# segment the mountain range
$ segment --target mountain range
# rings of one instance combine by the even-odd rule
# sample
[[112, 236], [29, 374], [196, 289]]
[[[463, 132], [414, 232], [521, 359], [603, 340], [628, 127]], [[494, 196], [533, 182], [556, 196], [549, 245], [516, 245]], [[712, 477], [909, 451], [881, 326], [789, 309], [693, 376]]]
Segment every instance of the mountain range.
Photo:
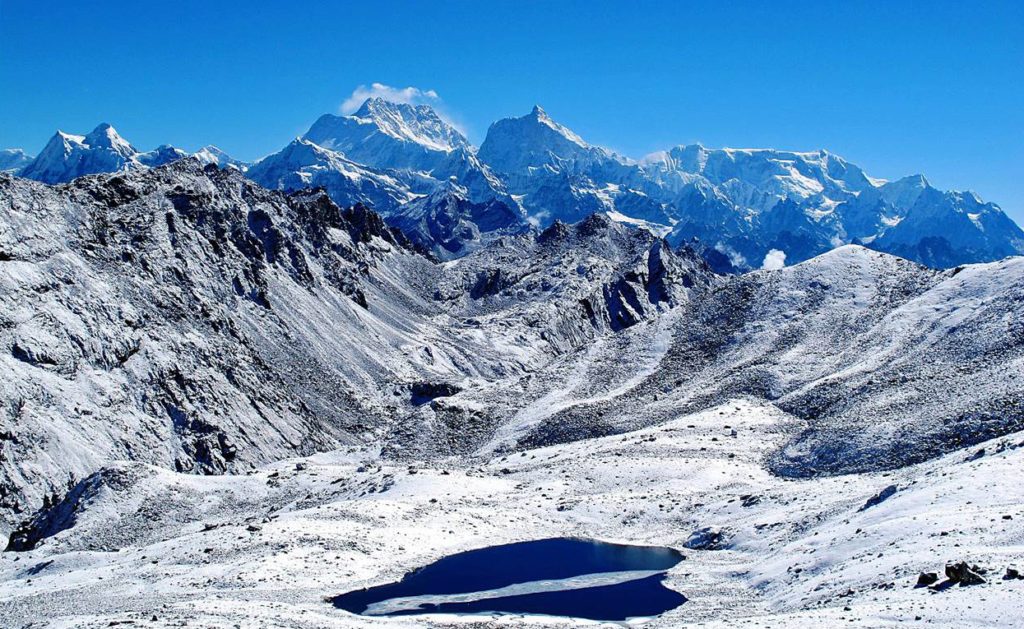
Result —
[[[635, 161], [589, 143], [537, 107], [524, 116], [493, 123], [479, 148], [426, 104], [416, 106], [371, 98], [351, 115], [325, 115], [283, 149], [252, 164], [234, 160], [213, 146], [193, 154], [202, 161], [236, 169], [264, 187], [290, 192], [320, 186], [340, 206], [362, 203], [380, 213], [389, 223], [406, 228], [419, 246], [446, 260], [475, 250], [501, 235], [545, 228], [555, 222], [574, 223], [597, 211], [615, 220], [666, 237], [672, 245], [689, 244], [720, 272], [742, 272], [768, 265], [795, 264], [845, 244], [859, 244], [938, 268], [990, 261], [1024, 253], [1024, 233], [999, 207], [970, 192], [940, 191], [919, 174], [890, 182], [872, 178], [860, 168], [827, 151], [797, 152], [768, 149], [711, 149], [698, 145], [678, 146]], [[189, 155], [169, 145], [141, 153], [104, 123], [84, 137], [58, 132], [34, 160], [15, 149], [0, 153], [0, 169], [47, 183], [64, 183], [82, 175], [154, 167]]]

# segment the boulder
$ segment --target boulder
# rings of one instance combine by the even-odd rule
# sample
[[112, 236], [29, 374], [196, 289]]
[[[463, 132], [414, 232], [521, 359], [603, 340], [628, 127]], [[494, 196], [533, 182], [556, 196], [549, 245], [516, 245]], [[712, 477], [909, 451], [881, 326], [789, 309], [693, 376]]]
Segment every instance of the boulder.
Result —
[[721, 529], [718, 527], [705, 527], [692, 533], [684, 544], [684, 547], [696, 550], [721, 550], [729, 548], [731, 544], [731, 533], [725, 529]]
[[954, 583], [958, 583], [962, 586], [976, 585], [986, 583], [986, 580], [974, 569], [965, 562], [957, 562], [959, 563], [946, 565], [945, 569], [945, 573], [949, 580]]
[[930, 572], [923, 572], [919, 574], [916, 586], [919, 587], [925, 587], [930, 586], [936, 583], [939, 579], [938, 573]]

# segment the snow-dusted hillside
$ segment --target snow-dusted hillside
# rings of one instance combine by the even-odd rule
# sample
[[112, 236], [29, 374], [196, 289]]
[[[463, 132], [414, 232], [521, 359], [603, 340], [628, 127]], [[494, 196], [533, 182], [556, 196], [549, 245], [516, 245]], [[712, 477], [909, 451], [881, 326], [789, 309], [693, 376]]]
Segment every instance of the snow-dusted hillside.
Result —
[[[310, 452], [370, 438], [393, 418], [392, 394], [378, 385], [493, 370], [473, 337], [453, 345], [457, 330], [433, 333], [429, 318], [437, 312], [421, 286], [437, 271], [371, 212], [357, 208], [343, 212], [320, 193], [288, 197], [261, 189], [234, 173], [183, 159], [166, 167], [119, 176], [80, 179], [66, 187], [51, 188], [22, 179], [0, 179], [0, 292], [3, 300], [4, 378], [2, 383], [4, 519], [10, 524], [42, 499], [110, 459], [137, 459], [184, 471], [222, 472], [301, 452]], [[415, 357], [421, 349], [432, 356], [428, 362]]]
[[[352, 448], [271, 465], [241, 477], [184, 476], [142, 464], [114, 464], [89, 479], [41, 525], [50, 535], [33, 551], [0, 553], [0, 618], [6, 625], [178, 627], [184, 625], [224, 627], [535, 627], [622, 626], [542, 616], [453, 616], [362, 617], [332, 607], [328, 597], [396, 580], [409, 571], [456, 552], [502, 543], [560, 536], [580, 536], [625, 543], [659, 544], [679, 549], [687, 558], [670, 571], [665, 585], [684, 594], [688, 602], [655, 619], [628, 623], [645, 627], [1010, 627], [1024, 592], [1024, 580], [1002, 578], [1024, 561], [1020, 541], [1021, 489], [1012, 481], [1024, 460], [1019, 436], [986, 441], [984, 449], [963, 451], [896, 471], [808, 480], [785, 480], [766, 472], [763, 459], [802, 425], [769, 405], [738, 399], [648, 429], [468, 463], [453, 460], [412, 466], [381, 459], [374, 449]], [[959, 560], [983, 569], [986, 583], [962, 588], [940, 577], [939, 588], [915, 587], [920, 573], [938, 573]], [[686, 547], [709, 532], [719, 541], [708, 549]]]
[[[320, 191], [287, 195], [259, 188], [233, 169], [223, 170], [186, 158], [160, 168], [78, 179], [70, 185], [51, 187], [3, 175], [0, 186], [0, 297], [7, 305], [0, 334], [8, 350], [0, 356], [8, 376], [0, 385], [5, 404], [2, 419], [3, 516], [9, 527], [44, 498], [111, 459], [135, 459], [185, 471], [220, 473], [291, 455], [381, 439], [399, 419], [421, 406], [411, 398], [439, 395], [469, 377], [492, 380], [532, 369], [598, 335], [604, 327], [581, 310], [562, 317], [563, 324], [522, 321], [513, 303], [493, 316], [492, 326], [475, 322], [460, 293], [476, 290], [456, 268], [440, 266], [413, 250], [413, 244], [364, 207], [342, 210]], [[592, 296], [596, 308], [604, 308], [603, 285], [633, 293], [645, 290], [643, 275], [621, 274], [644, 260], [651, 238], [620, 228], [629, 246], [596, 250], [569, 268], [582, 274], [562, 300], [575, 304], [575, 295]], [[418, 443], [427, 452], [446, 451], [447, 444]], [[568, 265], [573, 252], [564, 250], [560, 263]], [[515, 346], [515, 361], [503, 353]]]

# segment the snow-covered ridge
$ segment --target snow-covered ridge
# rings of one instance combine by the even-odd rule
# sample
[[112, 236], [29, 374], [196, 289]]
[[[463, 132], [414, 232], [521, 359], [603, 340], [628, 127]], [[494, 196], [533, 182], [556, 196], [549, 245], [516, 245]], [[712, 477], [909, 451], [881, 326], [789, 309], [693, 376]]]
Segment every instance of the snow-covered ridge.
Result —
[[[57, 131], [37, 157], [30, 160], [18, 149], [7, 151], [18, 158], [15, 166], [0, 168], [11, 171], [20, 176], [51, 184], [66, 183], [84, 175], [132, 170], [159, 166], [190, 156], [188, 152], [170, 145], [162, 145], [151, 151], [141, 152], [120, 136], [110, 124], [104, 122], [84, 136]], [[233, 167], [244, 171], [247, 165], [228, 156], [214, 147], [207, 147], [194, 154], [205, 163], [218, 163], [225, 167]], [[0, 166], [7, 162], [0, 161]]]
[[378, 171], [348, 159], [340, 152], [328, 149], [303, 138], [297, 138], [282, 150], [257, 162], [247, 169], [246, 176], [264, 187], [274, 190], [295, 191], [313, 187], [324, 187], [335, 201], [344, 207], [360, 203], [374, 207], [385, 214], [417, 197], [392, 173]]

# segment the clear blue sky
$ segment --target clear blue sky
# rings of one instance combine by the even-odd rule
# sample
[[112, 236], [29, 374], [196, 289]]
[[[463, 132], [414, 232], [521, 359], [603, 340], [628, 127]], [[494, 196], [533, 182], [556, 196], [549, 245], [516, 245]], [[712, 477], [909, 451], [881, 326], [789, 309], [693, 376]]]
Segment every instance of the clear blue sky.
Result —
[[0, 147], [19, 146], [36, 153], [56, 128], [82, 133], [107, 120], [141, 150], [166, 142], [192, 149], [211, 142], [240, 158], [253, 159], [277, 150], [324, 112], [335, 112], [361, 83], [436, 90], [443, 106], [479, 144], [493, 119], [525, 114], [535, 102], [589, 140], [633, 157], [681, 143], [742, 147], [767, 146], [804, 150], [827, 148], [862, 165], [873, 176], [889, 178], [920, 172], [940, 187], [975, 190], [1024, 223], [1024, 2], [597, 2], [257, 2], [177, 1], [171, 2], [52, 2], [0, 0]]

